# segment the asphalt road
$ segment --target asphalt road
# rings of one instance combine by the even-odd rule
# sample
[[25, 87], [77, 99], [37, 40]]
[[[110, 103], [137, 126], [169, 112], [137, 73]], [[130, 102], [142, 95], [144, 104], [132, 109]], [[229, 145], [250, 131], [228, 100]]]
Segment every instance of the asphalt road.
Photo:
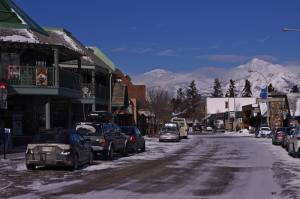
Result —
[[[129, 199], [134, 198], [190, 199], [197, 198], [211, 198], [234, 199], [247, 198], [252, 199], [285, 198], [282, 188], [279, 184], [274, 166], [275, 162], [266, 144], [252, 137], [235, 137], [220, 134], [216, 135], [196, 135], [187, 140], [183, 140], [179, 143], [159, 143], [153, 139], [144, 154], [137, 154], [139, 158], [129, 157], [125, 159], [121, 158], [109, 163], [100, 161], [96, 162], [95, 168], [103, 163], [108, 166], [100, 170], [87, 168], [74, 172], [55, 170], [45, 170], [31, 171], [11, 169], [4, 169], [0, 170], [1, 186], [0, 198], [14, 197], [19, 198], [102, 198], [118, 199], [125, 198]], [[167, 149], [173, 147], [172, 151]]]

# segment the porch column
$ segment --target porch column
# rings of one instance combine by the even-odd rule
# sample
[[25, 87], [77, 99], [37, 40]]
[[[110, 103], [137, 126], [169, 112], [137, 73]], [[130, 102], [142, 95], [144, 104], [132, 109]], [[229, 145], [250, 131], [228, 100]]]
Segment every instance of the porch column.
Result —
[[108, 88], [109, 90], [108, 103], [109, 101], [108, 106], [108, 111], [111, 112], [112, 112], [112, 72], [109, 72], [109, 88]]
[[[98, 87], [97, 83], [96, 85], [95, 76], [95, 70], [92, 70], [92, 74], [91, 72], [92, 78], [91, 83], [92, 95], [94, 95], [94, 97], [98, 97], [96, 96], [98, 92], [97, 93]], [[95, 101], [92, 105], [92, 111], [96, 111], [96, 103]]]
[[57, 48], [52, 49], [54, 50], [54, 62], [55, 76], [54, 74], [55, 78], [55, 86], [58, 87], [59, 87], [59, 49]]
[[96, 104], [94, 102], [92, 105], [92, 111], [96, 111]]
[[68, 128], [72, 128], [72, 104], [70, 99], [68, 102]]
[[80, 72], [82, 64], [81, 63], [81, 59], [79, 59], [81, 58], [77, 59], [78, 69], [78, 73], [82, 72], [81, 71]]
[[49, 97], [48, 96], [47, 101], [45, 105], [45, 113], [46, 125], [46, 129], [50, 129], [51, 127], [51, 106], [50, 108], [51, 101]]

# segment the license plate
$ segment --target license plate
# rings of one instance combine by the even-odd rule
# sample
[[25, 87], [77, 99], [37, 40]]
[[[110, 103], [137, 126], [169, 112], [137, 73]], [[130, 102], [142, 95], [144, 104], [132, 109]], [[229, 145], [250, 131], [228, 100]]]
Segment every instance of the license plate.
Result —
[[52, 151], [52, 147], [43, 147], [42, 150], [43, 151], [47, 152]]

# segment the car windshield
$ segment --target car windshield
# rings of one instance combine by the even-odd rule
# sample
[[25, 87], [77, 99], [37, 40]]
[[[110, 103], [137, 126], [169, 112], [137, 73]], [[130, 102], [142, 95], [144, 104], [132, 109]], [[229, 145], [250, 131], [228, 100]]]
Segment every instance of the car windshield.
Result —
[[134, 133], [134, 128], [132, 127], [123, 127], [125, 126], [121, 127], [121, 131], [127, 135], [133, 135]]
[[42, 133], [44, 132], [40, 133], [34, 137], [34, 143], [42, 143], [40, 144], [49, 143], [68, 144], [69, 144], [69, 134], [67, 133], [63, 133], [46, 132]]
[[177, 128], [175, 127], [165, 127], [161, 129], [162, 132], [173, 131], [177, 131]]

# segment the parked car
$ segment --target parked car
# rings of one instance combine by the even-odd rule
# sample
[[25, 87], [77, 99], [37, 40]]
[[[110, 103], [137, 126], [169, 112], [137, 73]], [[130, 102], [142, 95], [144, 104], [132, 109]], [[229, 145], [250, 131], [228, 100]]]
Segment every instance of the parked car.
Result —
[[175, 141], [179, 142], [180, 140], [180, 131], [179, 133], [178, 128], [174, 127], [171, 127], [167, 126], [169, 127], [164, 127], [160, 130], [159, 135], [159, 142], [166, 141]]
[[101, 156], [105, 158], [106, 159], [113, 160], [114, 158], [114, 154], [115, 152], [120, 153], [124, 156], [128, 155], [127, 154], [127, 150], [128, 136], [127, 136], [121, 132], [121, 130], [119, 126], [113, 123], [99, 123], [85, 122], [81, 122], [76, 125], [76, 130], [80, 133], [86, 138], [90, 139], [91, 141], [91, 145], [92, 151], [95, 157], [99, 157]]
[[193, 126], [193, 131], [196, 133], [201, 133], [204, 126], [203, 124], [198, 123]]
[[294, 127], [290, 127], [286, 135], [283, 140], [282, 145], [282, 147], [287, 149], [287, 147], [290, 141], [290, 139], [293, 134], [295, 130], [295, 128]]
[[173, 122], [177, 123], [179, 127], [180, 137], [183, 138], [188, 138], [188, 126], [185, 118], [181, 118], [176, 117], [172, 118], [171, 117], [171, 122]]
[[34, 139], [34, 143], [27, 145], [26, 156], [26, 166], [28, 170], [34, 170], [38, 166], [62, 166], [71, 168], [75, 170], [81, 165], [87, 163], [92, 164], [93, 160], [93, 155], [91, 149], [90, 141], [83, 138], [76, 130], [72, 129], [68, 130], [59, 130], [58, 132], [54, 130], [49, 130], [39, 133]]
[[266, 137], [271, 138], [272, 136], [272, 132], [270, 128], [268, 127], [260, 127], [256, 132], [255, 138], [256, 137], [264, 137], [262, 138]]
[[145, 144], [145, 140], [142, 135], [140, 131], [137, 127], [133, 126], [120, 126], [122, 132], [129, 136], [128, 142], [127, 144], [127, 148], [129, 151], [138, 152], [139, 150], [142, 152], [144, 152], [146, 148]]
[[298, 156], [300, 155], [300, 126], [297, 126], [293, 132], [292, 136], [291, 134], [289, 140], [287, 147], [288, 153], [293, 156], [293, 157]]
[[275, 132], [272, 137], [272, 144], [275, 145], [282, 145], [285, 137], [288, 131], [288, 128], [286, 127], [279, 127], [281, 128], [277, 128], [275, 131]]
[[206, 129], [207, 132], [213, 132], [213, 127], [209, 126], [207, 126]]
[[109, 123], [113, 121], [113, 116], [111, 112], [105, 111], [94, 111], [89, 113], [86, 119], [86, 122], [99, 123]]
[[215, 121], [214, 122], [214, 133], [216, 133], [220, 132], [225, 133], [225, 128], [224, 121], [222, 120], [217, 120]]

